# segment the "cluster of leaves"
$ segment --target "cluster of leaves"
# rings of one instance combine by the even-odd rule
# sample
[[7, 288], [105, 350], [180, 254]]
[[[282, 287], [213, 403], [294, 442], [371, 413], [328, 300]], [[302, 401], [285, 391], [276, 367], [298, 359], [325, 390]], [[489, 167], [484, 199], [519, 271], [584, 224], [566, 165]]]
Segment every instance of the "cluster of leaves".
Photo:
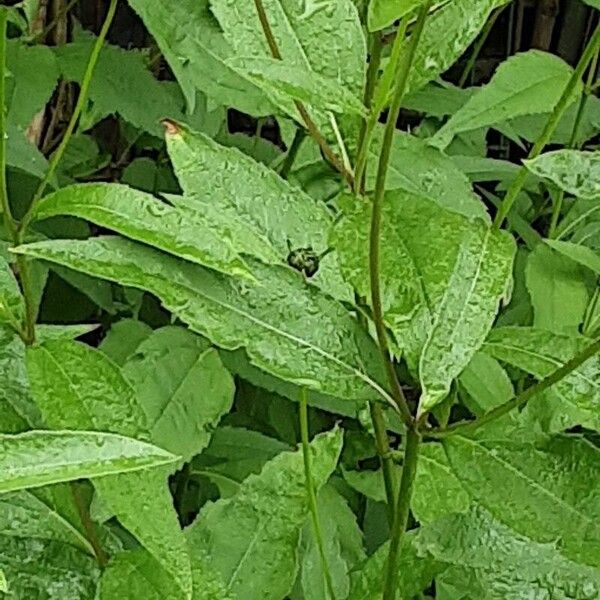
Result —
[[[4, 224], [0, 238], [0, 590], [22, 599], [323, 600], [595, 599], [600, 595], [600, 362], [597, 352], [600, 333], [600, 158], [593, 141], [600, 132], [600, 100], [594, 95], [600, 33], [594, 33], [576, 70], [552, 54], [530, 49], [504, 61], [484, 86], [462, 88], [441, 77], [467, 52], [494, 12], [505, 9], [509, 0], [253, 0], [127, 0], [156, 42], [151, 51], [124, 50], [104, 40], [118, 1], [112, 0], [99, 38], [73, 23], [72, 41], [53, 47], [38, 43], [38, 2], [26, 1], [13, 9], [0, 8], [1, 46], [0, 192]], [[497, 134], [528, 155], [523, 164], [491, 156], [487, 140]], [[229, 132], [226, 111], [233, 109], [254, 117], [260, 125], [253, 137]], [[64, 96], [80, 89], [69, 127], [53, 145]], [[396, 99], [419, 121], [410, 133], [394, 128]], [[287, 150], [259, 135], [266, 123], [277, 126]], [[118, 133], [112, 147], [100, 133], [107, 120]], [[156, 61], [164, 61], [173, 78], [156, 78]]]

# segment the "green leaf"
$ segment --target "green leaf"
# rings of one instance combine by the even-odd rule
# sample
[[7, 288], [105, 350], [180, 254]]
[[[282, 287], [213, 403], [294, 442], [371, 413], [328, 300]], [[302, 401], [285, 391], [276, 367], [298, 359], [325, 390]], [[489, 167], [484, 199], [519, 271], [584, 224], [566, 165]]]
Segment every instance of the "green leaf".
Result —
[[22, 247], [20, 251], [125, 285], [150, 291], [159, 297], [167, 308], [172, 311], [195, 331], [207, 337], [221, 348], [234, 349], [244, 346], [254, 364], [267, 372], [292, 382], [343, 398], [364, 399], [387, 394], [377, 381], [381, 379], [380, 360], [374, 344], [342, 306], [305, 283], [299, 274], [286, 267], [267, 266], [252, 262], [253, 272], [260, 283], [254, 284], [229, 278], [123, 239], [107, 237], [81, 241], [44, 242]]
[[152, 445], [129, 438], [113, 434], [96, 432], [56, 431], [32, 431], [16, 435], [0, 434], [1, 464], [0, 493], [41, 486], [83, 478], [99, 477], [169, 464], [175, 461], [177, 457]]
[[[388, 176], [386, 182], [386, 190], [401, 190], [424, 197], [436, 203], [443, 209], [463, 215], [468, 218], [477, 218], [489, 222], [489, 216], [484, 205], [472, 190], [471, 184], [467, 177], [457, 169], [453, 160], [437, 149], [430, 146], [427, 141], [399, 131], [394, 135]], [[376, 168], [384, 128], [378, 127], [375, 132], [374, 141], [370, 151], [371, 158], [367, 172], [366, 186], [369, 191], [374, 190], [376, 179]]]
[[[124, 598], [152, 600], [181, 600], [181, 595], [173, 586], [170, 577], [153, 558], [150, 554], [142, 550], [135, 550], [120, 553], [114, 557], [103, 574], [98, 586], [98, 593], [97, 600], [123, 600]], [[226, 592], [217, 575], [205, 569], [201, 564], [193, 566], [194, 592], [193, 596], [194, 600], [233, 600], [232, 596]]]
[[[415, 545], [415, 532], [410, 532], [402, 539], [400, 553], [397, 600], [402, 600], [413, 597], [427, 589], [436, 574], [444, 570], [444, 565], [434, 560], [430, 557], [422, 557], [418, 555]], [[363, 565], [361, 569], [356, 569], [351, 576], [351, 589], [347, 600], [380, 600], [382, 596], [385, 570], [389, 549], [389, 542], [385, 542]]]
[[449, 516], [420, 530], [414, 543], [420, 556], [438, 560], [450, 566], [436, 578], [436, 597], [440, 600], [481, 600], [502, 600], [522, 598], [546, 598], [586, 600], [600, 593], [600, 571], [568, 559], [560, 554], [559, 543], [542, 544], [527, 536], [520, 535], [494, 518], [491, 514], [480, 508], [474, 508], [469, 514]]
[[4, 418], [2, 421], [2, 431], [7, 432], [20, 432], [25, 424], [30, 426], [23, 428], [42, 427], [42, 422], [40, 411], [36, 406], [31, 395], [25, 361], [25, 347], [23, 342], [17, 334], [6, 326], [0, 324], [0, 379], [2, 383], [0, 387], [0, 401], [2, 405], [2, 415], [7, 418], [7, 405], [14, 416], [10, 420], [13, 426], [7, 427], [8, 423]]
[[8, 593], [9, 591], [8, 584], [4, 571], [0, 569], [0, 592], [4, 593]]
[[20, 291], [19, 286], [9, 263], [0, 256], [0, 322], [9, 323], [15, 321], [20, 325], [24, 316], [25, 309], [24, 300]]
[[593, 152], [564, 149], [542, 154], [534, 159], [524, 161], [528, 169], [538, 177], [549, 180], [565, 192], [584, 199], [597, 199], [600, 195], [600, 152]]
[[548, 330], [558, 334], [577, 334], [584, 318], [589, 299], [589, 291], [594, 283], [593, 279], [585, 269], [564, 255], [553, 251], [547, 246], [543, 244], [538, 244], [529, 256], [525, 272], [526, 282], [534, 312], [534, 325], [539, 328]]
[[[317, 502], [328, 568], [331, 574], [334, 589], [340, 598], [347, 598], [350, 587], [350, 573], [354, 566], [366, 558], [363, 548], [362, 534], [356, 522], [356, 517], [342, 496], [331, 485], [326, 485], [319, 492]], [[319, 552], [312, 523], [307, 523], [302, 533], [302, 551], [300, 581], [304, 600], [330, 600], [326, 586]]]
[[[146, 416], [132, 388], [123, 376], [119, 368], [101, 352], [81, 344], [65, 341], [57, 341], [30, 348], [28, 352], [28, 367], [32, 389], [45, 420], [50, 426], [106, 430], [144, 439], [149, 438]], [[130, 530], [169, 573], [188, 598], [192, 587], [189, 558], [173, 506], [166, 479], [172, 467], [96, 480], [94, 484], [103, 500], [126, 528]]]
[[9, 92], [9, 105], [7, 118], [10, 123], [19, 128], [26, 129], [30, 126], [36, 114], [44, 109], [56, 86], [59, 78], [59, 74], [55, 58], [51, 48], [41, 44], [31, 45], [24, 43], [23, 39], [12, 39], [7, 41], [7, 54], [6, 58], [7, 66], [13, 78], [7, 81], [7, 88], [12, 88]]
[[152, 328], [144, 322], [133, 319], [123, 319], [113, 324], [99, 346], [99, 349], [103, 352], [117, 365], [123, 366], [127, 360], [135, 351], [143, 341], [147, 339], [152, 333]]
[[583, 2], [596, 9], [600, 10], [600, 0], [582, 0]]
[[284, 451], [289, 450], [289, 446], [276, 439], [268, 437], [256, 431], [237, 427], [219, 427], [214, 432], [208, 447], [192, 461], [192, 473], [204, 476], [211, 480], [218, 488], [222, 498], [230, 497], [237, 492], [241, 483], [251, 474], [258, 474], [266, 463], [277, 455]]
[[209, 10], [208, 0], [179, 0], [176, 4], [169, 0], [156, 0], [150, 3], [145, 0], [128, 0], [130, 5], [138, 14], [156, 41], [183, 90], [191, 112], [196, 102], [196, 90], [201, 90], [214, 100], [226, 106], [230, 106], [255, 116], [265, 116], [274, 113], [273, 104], [254, 83], [225, 63], [232, 53], [218, 24]]
[[549, 239], [544, 242], [553, 249], [559, 252], [570, 259], [591, 270], [600, 276], [600, 255], [595, 251], [585, 246], [578, 244], [556, 240]]
[[[138, 51], [128, 51], [106, 43], [102, 49], [93, 76], [88, 96], [93, 104], [93, 114], [83, 128], [88, 128], [105, 117], [116, 113], [133, 125], [157, 136], [161, 135], [161, 120], [165, 118], [182, 118], [183, 97], [179, 101], [164, 83], [158, 81], [147, 67], [145, 55]], [[96, 41], [94, 37], [86, 32], [78, 31], [74, 42], [57, 46], [55, 52], [62, 75], [68, 81], [81, 82], [92, 48]]]
[[222, 416], [231, 410], [235, 388], [231, 375], [223, 366], [216, 350], [210, 347], [207, 341], [180, 327], [167, 327], [156, 331], [139, 345], [127, 361], [123, 370], [125, 376], [132, 384], [147, 416], [151, 440], [155, 443], [188, 461], [204, 449], [210, 440], [212, 431]]
[[511, 399], [514, 394], [513, 385], [508, 375], [496, 359], [481, 351], [475, 354], [459, 378], [460, 383], [470, 397], [467, 403], [468, 408], [476, 415], [480, 416], [495, 407]]
[[60, 542], [74, 546], [93, 556], [93, 550], [87, 538], [58, 510], [47, 501], [43, 493], [56, 488], [38, 489], [39, 497], [26, 490], [0, 495], [0, 515], [1, 537], [6, 536]]
[[[548, 376], [588, 346], [591, 341], [581, 336], [571, 337], [525, 327], [503, 327], [492, 331], [483, 348], [485, 352], [506, 363], [519, 368], [540, 380]], [[592, 358], [552, 387], [552, 394], [542, 396], [530, 402], [526, 410], [540, 410], [544, 404], [547, 421], [544, 428], [550, 432], [556, 432], [579, 425], [600, 430], [600, 419], [598, 407], [600, 406], [600, 358], [597, 356]]]
[[[470, 98], [433, 137], [431, 143], [440, 148], [445, 148], [457, 134], [491, 126], [516, 117], [530, 114], [551, 112], [558, 101], [571, 76], [573, 69], [561, 59], [551, 54], [535, 50], [518, 54], [501, 63], [489, 84], [483, 87]], [[581, 93], [582, 89], [580, 84], [574, 89], [572, 101]]]
[[[361, 95], [364, 82], [366, 48], [363, 33], [356, 9], [350, 0], [340, 0], [333, 4], [295, 4], [279, 0], [266, 0], [264, 4], [274, 36], [277, 41], [284, 63], [306, 70], [314, 70], [317, 74], [337, 82], [357, 96]], [[258, 57], [271, 56], [253, 3], [232, 3], [225, 0], [210, 0], [211, 7], [236, 55]]]
[[9, 597], [18, 598], [53, 600], [94, 600], [96, 586], [100, 573], [92, 557], [69, 545], [60, 542], [13, 537], [0, 537], [0, 556], [2, 556], [2, 566], [8, 581]]
[[27, 366], [30, 384], [37, 404], [41, 411], [45, 422], [58, 428], [67, 426], [114, 432], [134, 438], [148, 439], [145, 415], [132, 387], [124, 378], [119, 368], [100, 352], [88, 346], [68, 340], [55, 340], [27, 349]]
[[[458, 480], [453, 473], [441, 445], [432, 443], [428, 443], [421, 446], [411, 505], [411, 509], [416, 519], [422, 523], [429, 523], [447, 514], [454, 512], [465, 512], [469, 507], [469, 499]], [[382, 471], [357, 471], [343, 470], [344, 478], [349, 485], [368, 498], [378, 502], [386, 502], [386, 497]], [[397, 467], [397, 478], [401, 473], [401, 467]]]
[[[272, 170], [248, 157], [236, 149], [223, 147], [206, 136], [173, 124], [167, 131], [166, 137], [169, 154], [180, 184], [185, 194], [183, 198], [170, 197], [171, 201], [183, 204], [191, 210], [214, 214], [214, 219], [220, 219], [238, 245], [241, 252], [255, 256], [265, 262], [275, 264], [285, 262], [291, 249], [312, 247], [319, 254], [328, 248], [328, 236], [333, 217], [325, 204], [309, 196], [300, 189], [291, 185]], [[329, 254], [321, 261], [319, 270], [312, 281], [336, 298], [351, 299], [351, 294], [341, 280], [335, 254]]]
[[481, 346], [493, 324], [500, 300], [505, 296], [511, 274], [515, 245], [512, 238], [494, 229], [489, 229], [482, 235], [478, 233], [463, 241], [443, 298], [435, 316], [420, 358], [419, 370], [422, 387], [422, 394], [419, 408], [421, 412], [429, 410], [443, 399], [449, 392], [451, 383], [467, 365], [470, 359]]
[[369, 4], [368, 13], [368, 27], [370, 32], [378, 31], [386, 28], [392, 25], [398, 20], [405, 16], [423, 4], [424, 0], [371, 0]]
[[[235, 57], [228, 60], [228, 64], [238, 71], [243, 73], [260, 87], [268, 92], [273, 90], [321, 111], [329, 111], [342, 114], [347, 113], [362, 116], [366, 115], [366, 109], [358, 97], [339, 84], [337, 80], [325, 77], [314, 71], [271, 58], [261, 58]], [[292, 116], [296, 114], [294, 109]]]
[[[280, 454], [267, 463], [259, 475], [252, 475], [243, 482], [236, 496], [205, 505], [196, 521], [187, 531], [193, 558], [210, 569], [219, 573], [226, 588], [236, 599], [260, 597], [266, 600], [279, 600], [288, 594], [295, 580], [298, 541], [301, 529], [308, 515], [308, 504], [306, 494], [302, 453], [298, 450]], [[339, 428], [318, 436], [311, 442], [314, 484], [317, 490], [323, 486], [336, 466], [342, 444], [342, 437]]]
[[600, 473], [600, 451], [584, 439], [576, 436], [558, 436], [537, 442], [494, 441], [490, 440], [478, 441], [457, 436], [444, 440], [444, 446], [452, 469], [472, 498], [501, 522], [518, 533], [540, 543], [555, 544], [558, 539], [557, 551], [568, 559], [590, 566], [600, 566], [600, 531], [599, 506], [600, 489], [597, 484]]
[[[46, 173], [48, 164], [44, 156], [35, 145], [30, 142], [27, 137], [24, 129], [9, 122], [7, 125], [7, 166], [17, 169], [42, 180]], [[49, 186], [55, 186], [55, 181], [51, 181]]]
[[[447, 396], [452, 380], [458, 376], [484, 341], [510, 279], [515, 244], [510, 237], [490, 228], [482, 221], [470, 221], [459, 215], [445, 211], [427, 199], [396, 191], [387, 193], [385, 198], [381, 244], [381, 275], [384, 318], [402, 349], [411, 368], [419, 374], [424, 391], [421, 410], [428, 410]], [[342, 257], [344, 274], [362, 296], [370, 298], [368, 249], [370, 206], [363, 203], [353, 204], [351, 213], [338, 223], [333, 233], [333, 243]], [[432, 260], [431, 240], [436, 240], [436, 259]]]
[[234, 246], [234, 241], [221, 230], [217, 230], [198, 213], [186, 213], [159, 200], [150, 195], [119, 184], [106, 184], [100, 183], [75, 185], [64, 188], [45, 198], [38, 206], [35, 217], [40, 220], [59, 215], [71, 215], [89, 220], [100, 226], [111, 229], [128, 237], [151, 245], [169, 253], [228, 274], [252, 278], [245, 263]]
[[[509, 0], [452, 0], [427, 20], [416, 53], [409, 76], [408, 89], [412, 91], [417, 90], [443, 73], [460, 57], [477, 36], [493, 10], [506, 4]], [[403, 48], [400, 61], [407, 60], [409, 53], [405, 51], [409, 41], [407, 40]]]

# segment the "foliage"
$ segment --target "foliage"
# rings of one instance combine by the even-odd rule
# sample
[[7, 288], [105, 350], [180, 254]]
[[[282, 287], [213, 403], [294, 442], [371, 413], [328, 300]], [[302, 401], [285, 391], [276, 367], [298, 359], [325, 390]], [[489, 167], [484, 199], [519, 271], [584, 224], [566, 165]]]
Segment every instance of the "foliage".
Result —
[[[107, 0], [100, 27], [90, 27], [85, 11], [66, 3], [49, 21], [43, 3], [25, 0], [0, 9], [0, 596], [54, 600], [402, 600], [591, 599], [600, 597], [600, 156], [596, 146], [600, 129], [596, 76], [600, 45], [600, 27], [590, 33], [577, 66], [542, 50], [524, 50], [502, 61], [476, 85], [465, 87], [484, 39], [509, 0], [177, 0], [127, 0], [144, 43], [120, 41], [113, 21], [119, 0]], [[584, 0], [594, 20], [598, 1]]]

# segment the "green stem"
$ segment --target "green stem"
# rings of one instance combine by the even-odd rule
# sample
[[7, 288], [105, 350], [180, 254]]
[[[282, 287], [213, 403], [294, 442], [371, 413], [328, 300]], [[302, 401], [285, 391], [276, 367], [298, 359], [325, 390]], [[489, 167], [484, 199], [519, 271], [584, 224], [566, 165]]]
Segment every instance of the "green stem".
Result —
[[355, 171], [355, 193], [360, 193], [365, 178], [368, 156], [376, 126], [389, 98], [390, 91], [392, 87], [395, 73], [398, 69], [398, 64], [400, 60], [401, 50], [404, 43], [409, 22], [409, 14], [401, 22], [393, 45], [390, 59], [381, 79], [374, 90], [374, 96], [371, 102], [370, 111], [366, 122], [364, 134], [361, 134], [360, 142], [358, 147]]
[[[365, 146], [366, 138], [370, 131], [370, 127], [369, 123], [372, 117], [373, 99], [377, 83], [377, 78], [381, 62], [383, 44], [381, 35], [378, 31], [370, 36], [370, 58], [367, 71], [366, 82], [363, 99], [363, 102], [368, 111], [369, 111], [362, 122], [357, 145], [359, 152], [357, 159], [360, 155], [360, 151], [365, 152]], [[356, 173], [355, 180], [355, 193], [364, 193], [365, 180], [364, 179], [364, 168], [360, 174]]]
[[[600, 46], [600, 25], [599, 23], [578, 64], [564, 90], [562, 95], [549, 118], [540, 136], [529, 153], [528, 159], [533, 159], [540, 155], [549, 141], [570, 103], [573, 91]], [[506, 194], [494, 221], [494, 225], [499, 229], [502, 225], [523, 187], [527, 178], [528, 170], [524, 165], [519, 171]]]
[[426, 433], [427, 437], [438, 439], [457, 434], [471, 432], [507, 414], [514, 409], [522, 407], [537, 395], [545, 391], [563, 379], [600, 351], [600, 339], [593, 343], [584, 350], [544, 379], [520, 393], [510, 400], [490, 411], [479, 418], [472, 421], [462, 421], [443, 429], [432, 430]]
[[80, 91], [76, 105], [61, 142], [49, 161], [48, 169], [35, 194], [30, 207], [23, 219], [19, 229], [20, 240], [21, 242], [29, 225], [34, 216], [38, 204], [43, 196], [59, 165], [74, 133], [76, 127], [88, 99], [89, 90], [98, 59], [116, 12], [118, 0], [111, 0], [102, 28], [92, 50], [82, 81]]
[[280, 175], [282, 178], [287, 179], [292, 168], [305, 137], [305, 131], [301, 128], [297, 128], [290, 147], [287, 152], [283, 163], [280, 170]]
[[391, 536], [387, 562], [384, 588], [382, 600], [396, 600], [398, 582], [399, 564], [401, 553], [402, 541], [407, 527], [411, 501], [418, 461], [419, 448], [421, 440], [420, 433], [415, 429], [410, 428], [407, 432], [403, 466], [399, 493], [395, 513], [394, 525]]
[[469, 58], [458, 84], [462, 88], [466, 83], [475, 66], [477, 60], [483, 47], [489, 36], [498, 18], [507, 5], [497, 8], [487, 22], [478, 39]]
[[[566, 148], [579, 148], [578, 137], [581, 124], [589, 98], [592, 92], [593, 81], [597, 70], [599, 57], [599, 49], [597, 49], [591, 62], [588, 72], [587, 82], [580, 100], [570, 139]], [[561, 214], [565, 195], [565, 191], [561, 189], [554, 204], [548, 235], [551, 239], [555, 237], [559, 219]]]
[[[345, 166], [342, 159], [334, 152], [310, 115], [308, 111], [302, 102], [295, 100], [294, 104], [309, 133], [318, 144], [326, 159], [339, 173], [343, 175], [350, 187], [353, 188], [354, 184], [354, 176]], [[276, 39], [273, 32], [262, 0], [253, 0], [263, 32], [273, 58], [278, 60], [282, 60], [282, 56]]]
[[93, 549], [98, 565], [102, 570], [108, 565], [108, 558], [102, 546], [95, 526], [90, 516], [89, 510], [82, 496], [79, 482], [70, 482], [71, 493], [82, 525], [85, 531], [88, 540]]
[[312, 474], [312, 460], [311, 449], [309, 441], [308, 424], [308, 409], [307, 392], [305, 388], [302, 388], [300, 396], [300, 426], [305, 476], [305, 483], [315, 538], [320, 557], [326, 587], [331, 600], [336, 600], [332, 578], [329, 568], [324, 546], [322, 533], [318, 511], [317, 501]]
[[375, 443], [382, 470], [387, 503], [388, 521], [391, 530], [394, 524], [395, 506], [398, 485], [396, 475], [396, 469], [390, 446], [385, 423], [385, 418], [381, 404], [376, 402], [369, 402], [371, 420], [373, 425], [375, 439]]
[[0, 132], [1, 136], [0, 143], [0, 198], [4, 221], [5, 226], [14, 241], [16, 233], [16, 224], [12, 215], [8, 197], [6, 170], [6, 142], [7, 136], [6, 115], [7, 111], [6, 106], [6, 50], [8, 9], [4, 7], [0, 7]]
[[432, 0], [428, 0], [421, 8], [415, 28], [411, 36], [406, 60], [400, 63], [397, 83], [388, 115], [379, 160], [372, 210], [370, 237], [369, 273], [370, 279], [372, 312], [379, 346], [382, 356], [388, 379], [397, 408], [407, 427], [411, 427], [413, 419], [390, 356], [386, 329], [383, 318], [383, 308], [381, 292], [380, 271], [380, 243], [383, 203], [393, 140], [402, 102], [406, 89], [410, 70]]

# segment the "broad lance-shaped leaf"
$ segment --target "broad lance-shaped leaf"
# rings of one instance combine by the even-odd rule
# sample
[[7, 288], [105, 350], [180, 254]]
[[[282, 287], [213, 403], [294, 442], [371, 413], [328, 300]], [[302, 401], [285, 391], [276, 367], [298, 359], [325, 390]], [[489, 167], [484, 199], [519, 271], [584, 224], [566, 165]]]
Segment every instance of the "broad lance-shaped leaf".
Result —
[[577, 335], [584, 320], [590, 297], [590, 291], [595, 283], [594, 276], [581, 266], [562, 254], [554, 251], [548, 245], [539, 243], [535, 246], [532, 252], [528, 255], [525, 270], [525, 281], [533, 309], [533, 325], [537, 328], [547, 330], [556, 334]]
[[97, 582], [100, 576], [100, 571], [94, 558], [78, 549], [65, 543], [31, 538], [7, 537], [0, 536], [0, 555], [2, 559], [2, 568], [5, 572], [8, 585], [8, 597], [23, 599], [68, 600], [94, 600]]
[[[419, 556], [415, 542], [417, 532], [411, 531], [403, 537], [400, 553], [397, 600], [403, 600], [414, 597], [424, 591], [431, 583], [434, 577], [445, 569], [446, 565], [429, 556]], [[348, 600], [381, 600], [385, 578], [381, 575], [385, 573], [387, 559], [389, 552], [389, 541], [379, 547], [376, 552], [367, 559], [360, 568], [355, 569], [351, 575], [351, 587]]]
[[[325, 485], [318, 494], [317, 503], [323, 542], [328, 567], [336, 594], [343, 598], [347, 598], [350, 585], [350, 573], [357, 564], [363, 561], [366, 557], [363, 547], [362, 533], [356, 521], [356, 517], [344, 498], [332, 485]], [[301, 569], [299, 578], [305, 600], [328, 600], [329, 596], [325, 582], [322, 563], [314, 533], [314, 526], [309, 518], [302, 531], [301, 544]]]
[[582, 245], [564, 241], [548, 239], [544, 242], [555, 250], [574, 261], [584, 266], [593, 271], [598, 275], [600, 275], [600, 256], [597, 251]]
[[98, 183], [76, 185], [63, 188], [43, 200], [36, 211], [36, 218], [40, 220], [59, 215], [70, 215], [89, 220], [96, 224], [185, 259], [231, 275], [239, 275], [252, 278], [247, 266], [236, 250], [234, 240], [199, 213], [184, 212], [161, 201], [148, 194], [123, 185]]
[[147, 417], [150, 436], [154, 443], [180, 456], [187, 461], [202, 451], [210, 440], [212, 431], [222, 416], [231, 409], [235, 387], [231, 376], [222, 364], [217, 352], [208, 341], [180, 327], [166, 327], [156, 331], [138, 346], [123, 368], [123, 372], [134, 388]]
[[[493, 10], [508, 3], [510, 0], [452, 0], [434, 14], [427, 19], [416, 53], [409, 76], [408, 87], [409, 91], [415, 91], [445, 72], [464, 52], [474, 40], [484, 26]], [[407, 40], [403, 49], [400, 60], [407, 60], [406, 45], [411, 42]]]
[[[515, 243], [508, 234], [492, 229], [480, 220], [471, 221], [457, 214], [443, 210], [430, 200], [393, 190], [385, 195], [381, 248], [381, 279], [385, 322], [390, 327], [412, 370], [418, 372], [424, 392], [421, 410], [428, 410], [444, 398], [453, 379], [458, 376], [484, 341], [510, 280]], [[335, 227], [331, 242], [343, 259], [342, 268], [348, 281], [353, 284], [361, 296], [370, 297], [368, 247], [371, 205], [347, 199], [347, 215]]]
[[553, 183], [566, 192], [580, 198], [587, 199], [598, 199], [600, 195], [600, 152], [593, 152], [564, 149], [542, 154], [534, 159], [525, 161], [528, 170], [536, 175]]
[[[117, 114], [136, 127], [157, 136], [161, 133], [160, 121], [166, 117], [183, 118], [183, 98], [169, 89], [168, 84], [155, 78], [149, 67], [146, 53], [138, 50], [127, 50], [105, 42], [94, 70], [88, 94], [94, 109], [84, 113], [84, 123], [81, 129], [85, 130], [110, 115]], [[96, 38], [88, 32], [75, 29], [73, 42], [56, 46], [54, 50], [63, 79], [81, 84]]]
[[[440, 148], [446, 148], [457, 134], [494, 125], [520, 116], [539, 113], [548, 113], [553, 110], [571, 76], [573, 69], [561, 59], [551, 54], [534, 50], [513, 56], [501, 64], [489, 83], [478, 90], [466, 103], [432, 138], [431, 143]], [[581, 83], [574, 89], [572, 101], [581, 93]]]
[[231, 106], [255, 116], [265, 116], [274, 113], [274, 105], [254, 83], [236, 71], [225, 62], [232, 55], [231, 50], [208, 7], [208, 0], [179, 0], [175, 3], [170, 0], [128, 0], [129, 4], [139, 15], [157, 43], [170, 66], [182, 89], [192, 112], [196, 99], [196, 90], [201, 90], [214, 100], [226, 106]]
[[452, 469], [472, 498], [491, 513], [497, 519], [520, 534], [540, 543], [554, 544], [558, 552], [567, 558], [585, 565], [600, 567], [600, 487], [598, 483], [600, 475], [600, 450], [580, 436], [558, 436], [534, 442], [522, 442], [467, 439], [459, 435], [444, 440], [444, 446]]
[[[436, 443], [426, 443], [421, 446], [411, 505], [411, 509], [416, 519], [422, 524], [432, 522], [446, 514], [463, 512], [469, 509], [470, 501], [460, 482], [453, 473], [441, 445]], [[371, 470], [355, 471], [347, 470], [343, 471], [344, 478], [349, 485], [368, 498], [377, 502], [386, 502], [386, 496], [382, 471], [380, 469], [375, 471]], [[397, 467], [397, 478], [401, 476], [401, 467]]]
[[482, 344], [491, 328], [501, 300], [506, 294], [511, 275], [515, 246], [511, 236], [492, 228], [482, 232], [473, 232], [462, 244], [442, 301], [437, 310], [420, 358], [419, 369], [422, 390], [419, 411], [428, 411], [449, 394], [451, 382], [459, 375]]
[[[181, 600], [181, 595], [173, 587], [171, 579], [151, 555], [143, 550], [134, 550], [120, 553], [113, 559], [103, 573], [98, 586], [97, 600], [121, 600], [125, 598], [151, 600]], [[219, 575], [210, 571], [201, 564], [193, 564], [194, 600], [234, 600], [233, 596], [228, 593], [219, 579]]]
[[11, 322], [15, 319], [17, 323], [21, 323], [25, 310], [24, 300], [19, 288], [18, 284], [10, 265], [4, 258], [0, 257], [0, 322]]
[[[505, 327], [493, 330], [486, 341], [483, 350], [497, 359], [523, 370], [539, 380], [547, 377], [587, 347], [591, 342], [588, 338], [558, 335], [547, 331], [524, 327]], [[531, 401], [526, 410], [534, 410], [544, 415], [546, 420], [545, 427], [549, 432], [556, 432], [579, 425], [600, 431], [600, 357], [596, 355], [551, 387], [551, 392]]]
[[348, 113], [362, 116], [366, 114], [366, 109], [360, 100], [337, 82], [308, 69], [304, 69], [287, 64], [280, 60], [269, 58], [258, 58], [234, 57], [227, 62], [237, 70], [243, 72], [260, 86], [265, 89], [272, 89], [320, 110], [343, 114]]
[[436, 560], [445, 565], [444, 571], [436, 576], [436, 598], [440, 600], [475, 600], [540, 599], [551, 598], [559, 600], [589, 600], [600, 595], [600, 570], [565, 558], [560, 552], [560, 541], [555, 540], [547, 544], [538, 543], [530, 537], [521, 535], [501, 523], [488, 512], [478, 507], [463, 515], [451, 515], [419, 530], [414, 543], [421, 560]]
[[[392, 25], [399, 19], [405, 16], [423, 4], [424, 0], [370, 0], [368, 10], [368, 27], [371, 32], [382, 30]], [[434, 5], [444, 3], [442, 2], [435, 3]]]
[[[388, 176], [386, 182], [386, 190], [400, 190], [424, 197], [438, 204], [442, 209], [461, 214], [468, 218], [477, 218], [489, 222], [489, 215], [483, 203], [473, 191], [469, 180], [456, 166], [453, 160], [438, 149], [431, 146], [426, 141], [404, 132], [397, 131], [394, 135]], [[383, 128], [378, 126], [374, 135], [374, 140], [370, 151], [372, 160], [369, 161], [366, 180], [367, 191], [374, 190], [376, 181], [376, 167], [383, 137]]]
[[1, 455], [0, 493], [41, 486], [84, 478], [101, 477], [169, 464], [177, 460], [175, 456], [150, 444], [121, 436], [107, 433], [70, 431], [31, 431], [16, 435], [0, 434], [0, 445]]
[[[33, 394], [47, 424], [55, 428], [66, 427], [87, 430], [93, 429], [123, 434], [145, 440], [149, 438], [146, 416], [131, 386], [124, 378], [119, 368], [101, 352], [79, 343], [61, 340], [29, 348], [27, 358], [29, 376]], [[192, 596], [191, 568], [186, 546], [173, 506], [166, 479], [173, 465], [161, 468], [94, 480], [94, 484], [101, 498], [120, 521], [164, 567], [187, 598]]]
[[[247, 477], [233, 497], [205, 505], [196, 521], [187, 531], [193, 559], [205, 565], [207, 569], [219, 573], [227, 591], [236, 599], [261, 598], [268, 600], [279, 600], [289, 593], [296, 575], [297, 548], [301, 529], [308, 515], [308, 510], [302, 452], [298, 450], [280, 454], [266, 464], [260, 474]], [[337, 429], [316, 436], [311, 443], [314, 482], [317, 492], [328, 479], [336, 466], [342, 446], [341, 430]]]
[[[195, 133], [175, 123], [167, 122], [166, 135], [168, 151], [178, 179], [185, 195], [181, 197], [168, 197], [173, 202], [202, 213], [214, 211], [229, 229], [241, 252], [255, 256], [266, 263], [284, 263], [291, 249], [312, 247], [318, 254], [328, 249], [328, 235], [333, 219], [325, 204], [311, 197], [300, 189], [291, 185], [272, 170], [248, 157], [235, 148], [227, 148], [218, 144], [203, 134]], [[319, 272], [310, 280], [334, 297], [351, 300], [352, 293], [342, 282], [335, 253], [330, 253], [320, 261]]]
[[375, 345], [341, 305], [306, 283], [298, 273], [284, 266], [267, 266], [253, 261], [252, 267], [258, 283], [254, 284], [230, 278], [120, 238], [103, 237], [82, 241], [43, 242], [21, 247], [18, 251], [132, 287], [147, 290], [159, 297], [165, 306], [195, 331], [207, 337], [220, 347], [233, 350], [243, 346], [256, 366], [283, 379], [343, 398], [362, 399], [388, 395], [378, 382], [382, 380], [381, 365]]
[[59, 489], [66, 489], [69, 494], [69, 502], [73, 504], [71, 491], [69, 486], [51, 486], [41, 489], [37, 488], [34, 492], [24, 490], [0, 495], [0, 537], [16, 537], [41, 540], [52, 540], [75, 546], [93, 557], [93, 548], [83, 533], [78, 530], [69, 520], [67, 515], [61, 514], [51, 502], [47, 501], [51, 494]]
[[[336, 82], [357, 97], [361, 97], [365, 79], [366, 45], [357, 9], [351, 0], [340, 0], [330, 3], [305, 3], [276, 0], [264, 0], [264, 6], [273, 34], [276, 40], [284, 63], [296, 68], [315, 71], [319, 75]], [[253, 2], [231, 2], [227, 0], [210, 0], [211, 9], [222, 27], [225, 36], [238, 56], [272, 57]], [[331, 115], [314, 111], [313, 119], [326, 134], [331, 130]]]

